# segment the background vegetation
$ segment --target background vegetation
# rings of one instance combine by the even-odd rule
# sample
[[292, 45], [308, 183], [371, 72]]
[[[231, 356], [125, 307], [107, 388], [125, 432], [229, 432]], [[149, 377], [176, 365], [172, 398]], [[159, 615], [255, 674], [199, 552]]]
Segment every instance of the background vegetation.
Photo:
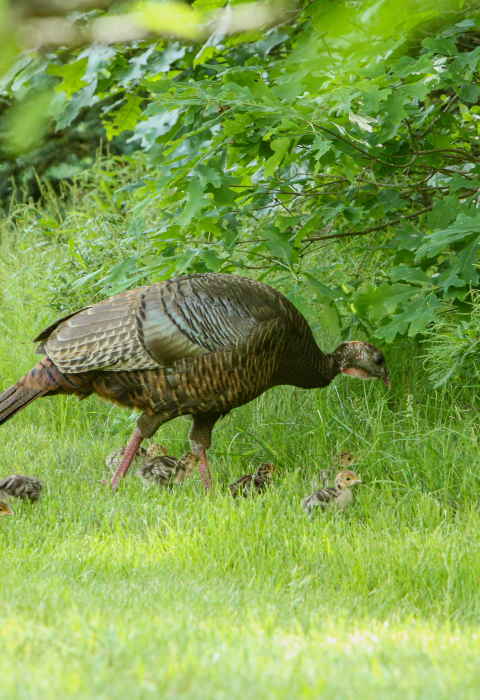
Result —
[[[140, 3], [133, 22], [129, 6], [118, 4], [66, 14], [59, 4], [24, 0], [16, 19], [18, 32], [9, 31], [13, 15], [1, 3], [0, 154], [0, 375], [6, 388], [37, 361], [30, 339], [53, 319], [123, 289], [185, 272], [221, 271], [257, 277], [284, 291], [308, 318], [322, 348], [330, 350], [343, 338], [366, 337], [385, 348], [394, 387], [341, 379], [323, 392], [278, 388], [217, 424], [211, 455], [216, 494], [206, 500], [198, 480], [171, 494], [144, 489], [132, 472], [116, 497], [100, 485], [105, 455], [126, 442], [136, 416], [91, 398], [81, 403], [62, 397], [39, 400], [3, 427], [3, 473], [33, 473], [46, 482], [45, 499], [35, 507], [21, 506], [0, 524], [3, 614], [0, 629], [0, 697], [50, 698], [226, 698], [477, 698], [479, 681], [478, 506], [478, 248], [480, 20], [473, 2], [311, 2], [302, 7], [267, 6], [272, 23], [244, 32], [241, 5], [218, 14], [220, 3], [195, 1], [191, 9], [167, 3]], [[315, 471], [328, 465], [339, 448], [357, 453], [362, 480], [354, 506], [343, 515], [307, 516], [299, 509]], [[275, 461], [280, 471], [275, 487], [264, 498], [234, 506], [224, 493], [226, 485], [264, 459]], [[176, 455], [187, 448], [188, 423], [180, 419], [162, 429], [160, 439]], [[139, 38], [109, 43], [108, 32], [125, 20], [143, 32]], [[99, 27], [107, 27], [104, 42], [92, 41]], [[38, 48], [26, 47], [33, 28]], [[249, 13], [262, 20], [262, 4]]]
[[[130, 175], [123, 189], [110, 182], [111, 210], [124, 215], [122, 238], [137, 237], [138, 249], [106, 262], [100, 251], [87, 260], [71, 246], [70, 255], [79, 285], [89, 296], [117, 292], [148, 279], [162, 279], [181, 272], [210, 270], [254, 275], [282, 288], [311, 322], [351, 338], [361, 330], [381, 342], [394, 343], [402, 336], [419, 337], [439, 315], [469, 319], [473, 290], [478, 286], [479, 90], [477, 69], [480, 51], [476, 4], [429, 2], [315, 2], [296, 8], [269, 7], [275, 26], [240, 34], [221, 21], [205, 23], [206, 13], [217, 6], [197, 1], [191, 11], [164, 3], [144, 3], [139, 23], [148, 25], [143, 40], [24, 52], [3, 75], [0, 86], [3, 97], [3, 201], [40, 193], [39, 176], [57, 187], [92, 165], [98, 150], [118, 156]], [[121, 5], [71, 18], [70, 28], [82, 26], [83, 36], [98, 30], [98, 22], [122, 18]], [[151, 37], [147, 31], [167, 26], [166, 13], [180, 39]], [[328, 264], [319, 265], [318, 251], [329, 246]]]

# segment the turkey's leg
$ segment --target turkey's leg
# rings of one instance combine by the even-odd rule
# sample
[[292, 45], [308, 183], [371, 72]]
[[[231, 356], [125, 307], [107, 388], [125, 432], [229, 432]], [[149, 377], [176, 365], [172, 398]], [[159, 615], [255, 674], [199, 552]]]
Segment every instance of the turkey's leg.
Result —
[[199, 472], [205, 488], [207, 492], [211, 490], [213, 486], [213, 482], [209, 471], [208, 466], [206, 454], [204, 447], [200, 444], [190, 440], [192, 452], [200, 457], [202, 461], [198, 466]]
[[111, 486], [114, 491], [118, 490], [120, 480], [124, 477], [143, 439], [144, 439], [139, 429], [136, 427], [133, 432], [132, 436], [126, 448], [123, 456], [119, 464], [111, 481]]
[[210, 447], [212, 431], [215, 423], [221, 414], [211, 414], [198, 414], [193, 416], [193, 423], [189, 432], [189, 436], [192, 452], [200, 457], [202, 461], [199, 465], [199, 471], [206, 490], [207, 492], [212, 489], [213, 484], [211, 476], [209, 472], [207, 460], [205, 451]]

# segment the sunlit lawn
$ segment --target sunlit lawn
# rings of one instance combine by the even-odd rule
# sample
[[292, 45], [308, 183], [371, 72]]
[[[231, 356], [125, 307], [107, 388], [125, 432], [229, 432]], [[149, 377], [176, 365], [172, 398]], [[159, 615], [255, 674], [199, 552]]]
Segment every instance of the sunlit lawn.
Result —
[[[217, 489], [206, 498], [197, 479], [174, 492], [146, 490], [132, 469], [117, 496], [98, 483], [106, 474], [104, 455], [126, 442], [134, 417], [94, 398], [83, 402], [61, 397], [40, 400], [2, 427], [2, 475], [15, 472], [37, 475], [45, 482], [45, 496], [39, 504], [18, 506], [14, 517], [0, 521], [1, 602], [0, 645], [0, 698], [36, 700], [55, 698], [174, 698], [197, 699], [400, 698], [478, 698], [480, 683], [480, 600], [478, 428], [474, 394], [436, 395], [402, 348], [389, 350], [394, 385], [391, 393], [379, 383], [363, 384], [342, 378], [322, 393], [279, 388], [218, 423], [210, 458]], [[0, 386], [6, 387], [37, 362], [31, 341], [37, 332], [41, 299], [34, 300], [27, 290], [41, 286], [41, 266], [33, 249], [16, 247], [5, 242], [0, 254]], [[340, 448], [358, 453], [363, 485], [357, 488], [355, 504], [347, 513], [306, 516], [299, 506], [315, 470], [329, 464], [332, 454]], [[264, 497], [234, 505], [226, 493], [226, 485], [263, 459], [272, 459], [280, 469], [275, 488]], [[163, 428], [160, 439], [177, 455], [187, 448], [188, 423], [181, 419]]]

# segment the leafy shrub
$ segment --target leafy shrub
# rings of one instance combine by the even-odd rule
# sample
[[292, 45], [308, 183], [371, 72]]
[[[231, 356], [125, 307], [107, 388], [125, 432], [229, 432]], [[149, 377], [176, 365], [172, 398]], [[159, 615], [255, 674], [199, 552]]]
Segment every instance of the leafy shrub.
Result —
[[[307, 317], [348, 338], [359, 327], [384, 342], [424, 333], [442, 310], [467, 311], [479, 279], [476, 267], [480, 243], [478, 206], [480, 117], [478, 68], [480, 45], [475, 4], [459, 9], [450, 2], [410, 2], [401, 7], [391, 0], [331, 4], [316, 0], [273, 29], [232, 37], [214, 34], [200, 47], [187, 41], [149, 40], [114, 46], [94, 45], [71, 51], [25, 57], [4, 77], [0, 89], [27, 110], [40, 93], [56, 90], [50, 114], [60, 132], [92, 110], [100, 110], [106, 134], [142, 149], [149, 165], [137, 182], [126, 184], [118, 196], [125, 199], [132, 218], [127, 229], [115, 233], [129, 242], [134, 235], [145, 244], [128, 257], [119, 245], [115, 265], [95, 264], [95, 254], [88, 258], [89, 237], [83, 237], [85, 273], [75, 284], [91, 290], [92, 278], [102, 294], [122, 290], [144, 278], [159, 279], [186, 272], [222, 271], [253, 275], [281, 287]], [[98, 236], [101, 248], [113, 232], [92, 226], [92, 243]]]

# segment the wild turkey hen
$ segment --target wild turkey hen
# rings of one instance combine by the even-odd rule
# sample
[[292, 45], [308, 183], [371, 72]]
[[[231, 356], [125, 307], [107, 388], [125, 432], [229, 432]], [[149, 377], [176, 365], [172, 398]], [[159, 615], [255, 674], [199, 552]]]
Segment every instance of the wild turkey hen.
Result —
[[44, 355], [40, 363], [14, 385], [0, 395], [0, 424], [40, 396], [64, 393], [77, 395], [80, 400], [95, 392], [99, 397], [142, 411], [133, 434], [112, 480], [112, 489], [118, 487], [143, 439], [152, 437], [161, 425], [181, 415], [192, 414], [193, 422], [189, 435], [192, 451], [202, 459], [199, 469], [206, 488], [212, 487], [205, 452], [210, 446], [212, 430], [217, 420], [231, 410], [256, 398], [268, 389], [284, 384], [305, 388], [326, 387], [339, 372], [364, 379], [379, 378], [389, 387], [387, 368], [383, 354], [371, 344], [357, 341], [343, 343], [330, 354], [320, 351], [305, 319], [292, 303], [277, 291], [258, 281], [227, 274], [192, 274], [128, 291], [95, 304], [55, 322], [34, 340], [40, 344], [36, 352]]

